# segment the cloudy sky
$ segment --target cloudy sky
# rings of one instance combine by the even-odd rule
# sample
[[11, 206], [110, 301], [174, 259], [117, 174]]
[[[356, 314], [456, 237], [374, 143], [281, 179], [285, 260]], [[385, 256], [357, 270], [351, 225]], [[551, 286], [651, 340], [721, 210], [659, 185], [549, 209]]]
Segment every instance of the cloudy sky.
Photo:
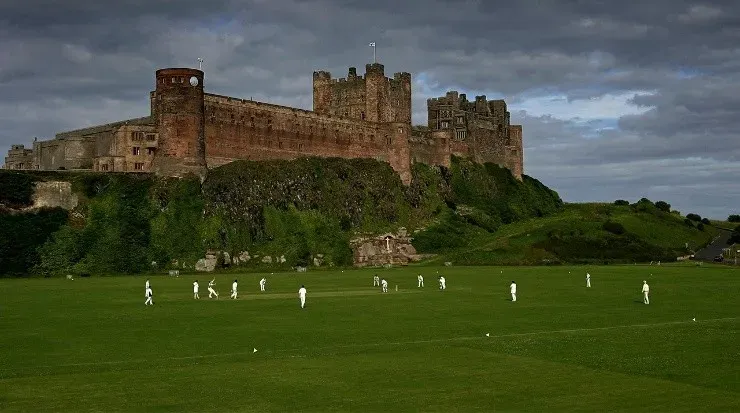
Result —
[[207, 91], [311, 109], [311, 75], [314, 70], [330, 70], [335, 77], [346, 76], [348, 66], [356, 66], [360, 75], [373, 57], [369, 42], [377, 43], [378, 60], [386, 66], [386, 74], [404, 70], [412, 73], [414, 123], [425, 123], [426, 99], [451, 90], [507, 100], [513, 123], [523, 123], [526, 173], [541, 180], [570, 202], [650, 199], [667, 201], [680, 211], [720, 219], [740, 209], [740, 1], [489, 0], [362, 0], [207, 0], [119, 0], [111, 3], [82, 0], [1, 0], [0, 9], [0, 150], [4, 155], [12, 143], [30, 143], [35, 135], [44, 140], [63, 130], [148, 115], [148, 93], [154, 86], [154, 70], [164, 67], [196, 67], [203, 57]]

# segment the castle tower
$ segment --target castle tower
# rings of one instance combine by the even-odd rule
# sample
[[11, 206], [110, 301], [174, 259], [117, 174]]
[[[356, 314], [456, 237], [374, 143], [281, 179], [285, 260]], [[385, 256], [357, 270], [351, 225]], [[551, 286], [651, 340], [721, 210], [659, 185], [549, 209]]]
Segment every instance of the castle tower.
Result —
[[152, 171], [158, 175], [169, 176], [182, 176], [188, 173], [194, 173], [204, 180], [207, 170], [205, 151], [205, 112], [203, 79], [204, 75], [201, 70], [185, 68], [167, 68], [156, 71], [155, 108], [154, 115], [159, 135], [158, 149], [152, 164]]
[[366, 120], [372, 122], [387, 122], [389, 119], [387, 107], [389, 90], [386, 85], [386, 79], [384, 73], [384, 66], [378, 63], [366, 64], [365, 86], [366, 90], [366, 107], [365, 111], [366, 115]]
[[313, 71], [313, 111], [319, 114], [329, 114], [332, 101], [332, 85], [331, 74], [326, 71]]

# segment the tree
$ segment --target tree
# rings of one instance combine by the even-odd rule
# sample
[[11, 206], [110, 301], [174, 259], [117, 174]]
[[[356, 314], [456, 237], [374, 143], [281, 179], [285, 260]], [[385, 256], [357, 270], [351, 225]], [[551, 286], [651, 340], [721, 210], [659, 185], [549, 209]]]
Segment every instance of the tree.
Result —
[[614, 205], [622, 206], [626, 206], [629, 205], [629, 201], [619, 199], [621, 200], [618, 200], [614, 201]]
[[667, 213], [670, 212], [671, 205], [664, 201], [657, 201], [655, 204], [656, 208], [662, 211]]
[[705, 225], [711, 225], [711, 223], [709, 219], [707, 218], [702, 218], [701, 223], [703, 223]]
[[700, 222], [702, 219], [700, 215], [692, 213], [690, 213], [686, 215], [686, 218], [690, 220]]
[[733, 215], [729, 215], [727, 221], [730, 222], [740, 222], [740, 215], [736, 214], [731, 214]]

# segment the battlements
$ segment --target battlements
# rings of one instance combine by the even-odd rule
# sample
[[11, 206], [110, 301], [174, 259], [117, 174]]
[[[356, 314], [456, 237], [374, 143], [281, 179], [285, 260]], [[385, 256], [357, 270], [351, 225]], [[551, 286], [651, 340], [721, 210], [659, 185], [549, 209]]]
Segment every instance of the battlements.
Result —
[[[94, 168], [101, 171], [137, 170], [172, 176], [195, 172], [204, 179], [207, 164], [220, 165], [239, 159], [288, 159], [300, 156], [335, 156], [347, 158], [372, 158], [389, 162], [406, 183], [410, 182], [410, 163], [420, 162], [448, 167], [451, 155], [467, 157], [477, 162], [491, 162], [507, 167], [520, 179], [522, 168], [522, 129], [520, 125], [510, 125], [505, 101], [480, 95], [469, 101], [466, 94], [451, 90], [439, 97], [428, 99], [428, 126], [411, 128], [412, 90], [411, 73], [400, 71], [387, 78], [383, 63], [366, 63], [364, 75], [358, 74], [356, 67], [348, 67], [345, 78], [333, 78], [328, 70], [313, 71], [313, 111], [209, 93], [204, 91], [204, 72], [189, 68], [169, 68], [156, 70], [155, 91], [149, 92], [150, 116], [58, 133], [56, 139], [35, 143], [32, 150], [16, 144], [11, 148], [6, 163], [14, 168], [36, 167], [44, 169]], [[141, 154], [140, 142], [128, 139], [142, 131], [156, 135], [156, 147], [147, 154]], [[113, 165], [110, 169], [98, 169], [103, 163]], [[139, 156], [151, 156], [151, 165], [146, 159]]]

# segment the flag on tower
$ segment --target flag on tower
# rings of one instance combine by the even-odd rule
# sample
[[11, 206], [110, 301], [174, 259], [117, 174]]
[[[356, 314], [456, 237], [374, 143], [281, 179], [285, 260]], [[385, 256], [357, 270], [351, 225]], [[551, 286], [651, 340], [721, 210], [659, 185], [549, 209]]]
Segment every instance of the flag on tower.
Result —
[[376, 46], [375, 42], [373, 42], [369, 43], [370, 48], [371, 47], [375, 47]]

